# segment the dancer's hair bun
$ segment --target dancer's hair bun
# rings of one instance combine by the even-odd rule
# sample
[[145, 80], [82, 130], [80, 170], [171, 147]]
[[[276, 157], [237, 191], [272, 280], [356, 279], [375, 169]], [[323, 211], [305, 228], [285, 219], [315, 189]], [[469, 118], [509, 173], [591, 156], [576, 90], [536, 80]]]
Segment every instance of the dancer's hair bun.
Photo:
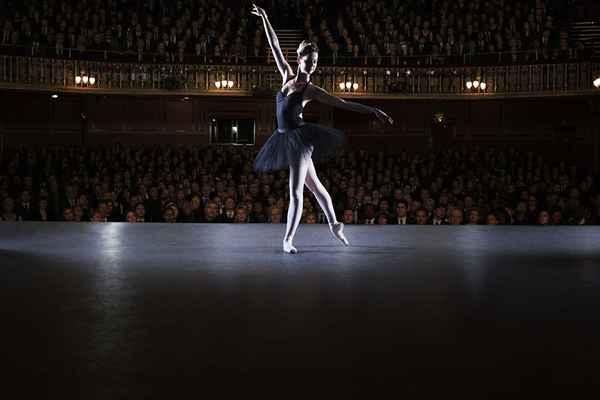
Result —
[[318, 54], [318, 46], [313, 42], [305, 40], [303, 40], [298, 47], [297, 52], [298, 56], [300, 57], [313, 52], [317, 52]]

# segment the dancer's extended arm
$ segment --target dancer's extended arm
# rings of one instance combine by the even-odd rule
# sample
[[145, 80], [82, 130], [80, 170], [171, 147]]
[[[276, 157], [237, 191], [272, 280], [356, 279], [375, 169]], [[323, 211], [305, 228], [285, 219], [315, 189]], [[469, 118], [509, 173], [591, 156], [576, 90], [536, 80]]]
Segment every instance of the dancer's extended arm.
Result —
[[252, 14], [259, 16], [262, 20], [264, 25], [266, 35], [278, 68], [284, 83], [287, 81], [289, 76], [293, 75], [293, 70], [285, 59], [279, 44], [279, 42], [275, 32], [269, 21], [265, 10], [253, 4]]
[[314, 85], [310, 85], [310, 86], [306, 93], [306, 97], [310, 98], [331, 106], [341, 108], [346, 110], [369, 114], [372, 113], [384, 122], [387, 122], [393, 125], [393, 119], [380, 109], [368, 106], [355, 102], [347, 101], [339, 97], [329, 94], [326, 90]]

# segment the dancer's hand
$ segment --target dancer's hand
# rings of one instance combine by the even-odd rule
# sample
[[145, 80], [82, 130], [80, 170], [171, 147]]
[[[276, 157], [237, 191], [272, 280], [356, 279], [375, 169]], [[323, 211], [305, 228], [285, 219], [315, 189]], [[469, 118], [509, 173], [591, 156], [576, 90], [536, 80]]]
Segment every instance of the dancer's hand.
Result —
[[266, 17], [266, 12], [263, 8], [259, 7], [253, 3], [252, 4], [253, 8], [251, 12], [253, 14], [258, 16], [262, 18], [265, 17]]
[[386, 114], [386, 113], [381, 110], [377, 108], [375, 108], [373, 112], [382, 122], [386, 123], [393, 124], [393, 119]]

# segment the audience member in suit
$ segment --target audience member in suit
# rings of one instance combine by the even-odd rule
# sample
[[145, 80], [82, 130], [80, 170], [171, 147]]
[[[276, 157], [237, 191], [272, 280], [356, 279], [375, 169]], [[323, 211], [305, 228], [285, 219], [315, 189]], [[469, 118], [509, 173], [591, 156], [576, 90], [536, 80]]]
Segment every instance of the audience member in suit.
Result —
[[375, 224], [376, 222], [375, 212], [375, 208], [373, 204], [369, 203], [363, 205], [363, 210], [361, 223], [364, 224]]
[[16, 208], [16, 213], [19, 219], [23, 221], [30, 221], [35, 219], [35, 213], [32, 206], [31, 201], [30, 193], [27, 191], [23, 191], [20, 196], [20, 200]]
[[394, 224], [404, 225], [413, 223], [408, 214], [408, 202], [405, 200], [401, 200], [397, 202], [396, 209], [396, 213], [395, 218], [393, 218], [391, 223]]
[[433, 226], [434, 225], [447, 225], [448, 223], [446, 216], [446, 208], [443, 206], [439, 206], [434, 209], [434, 211], [432, 221]]

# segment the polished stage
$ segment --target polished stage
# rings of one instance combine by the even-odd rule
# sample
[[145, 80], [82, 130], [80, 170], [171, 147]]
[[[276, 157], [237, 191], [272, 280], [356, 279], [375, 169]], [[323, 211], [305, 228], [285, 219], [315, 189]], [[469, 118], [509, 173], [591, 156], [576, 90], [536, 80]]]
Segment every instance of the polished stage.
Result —
[[202, 397], [210, 392], [221, 398], [246, 398], [258, 394], [264, 398], [383, 398], [383, 392], [417, 398], [430, 394], [475, 394], [479, 399], [491, 394], [555, 394], [562, 391], [574, 395], [599, 385], [600, 343], [600, 227], [345, 226], [352, 247], [344, 248], [331, 236], [326, 225], [301, 225], [295, 241], [299, 254], [283, 254], [280, 244], [285, 225], [73, 223], [0, 224], [0, 303], [3, 370], [3, 390], [43, 398], [122, 399]]

